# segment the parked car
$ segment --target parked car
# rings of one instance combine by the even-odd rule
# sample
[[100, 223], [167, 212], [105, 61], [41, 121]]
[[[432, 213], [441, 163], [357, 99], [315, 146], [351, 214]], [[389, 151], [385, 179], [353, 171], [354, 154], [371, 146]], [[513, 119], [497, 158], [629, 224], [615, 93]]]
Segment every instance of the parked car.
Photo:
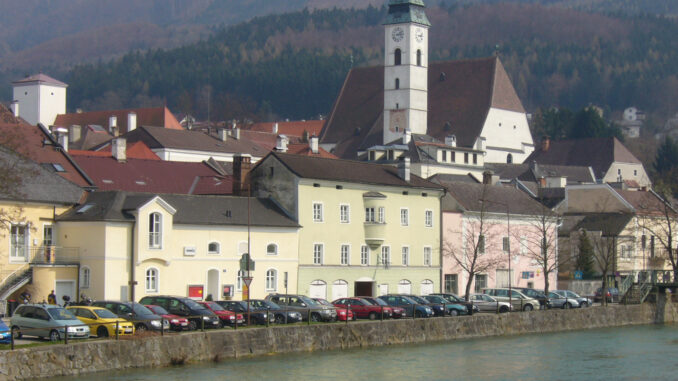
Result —
[[401, 307], [406, 313], [402, 316], [422, 318], [426, 318], [434, 316], [433, 309], [429, 306], [414, 300], [405, 295], [395, 294], [389, 294], [378, 297], [390, 306]]
[[562, 297], [565, 297], [570, 298], [576, 300], [579, 304], [579, 308], [584, 308], [588, 307], [592, 305], [592, 301], [590, 298], [584, 297], [583, 297], [572, 291], [566, 290], [554, 290], [552, 292]]
[[376, 297], [360, 296], [359, 298], [372, 304], [376, 306], [390, 307], [392, 311], [392, 318], [397, 319], [406, 316], [406, 312], [404, 308], [397, 306], [390, 306], [383, 300]]
[[445, 314], [452, 316], [465, 315], [469, 314], [468, 309], [465, 305], [450, 302], [446, 299], [440, 296], [434, 295], [427, 295], [425, 296], [421, 297], [434, 305], [440, 305], [444, 307]]
[[433, 311], [434, 312], [434, 316], [443, 316], [446, 314], [446, 310], [444, 306], [439, 304], [436, 304], [432, 303], [420, 296], [409, 294], [405, 294], [405, 297], [406, 296], [413, 300], [418, 304], [426, 305], [430, 307]]
[[15, 338], [19, 338], [25, 335], [36, 336], [40, 338], [48, 337], [52, 341], [58, 341], [65, 337], [87, 339], [90, 334], [90, 329], [79, 320], [69, 311], [58, 305], [40, 304], [22, 304], [14, 312], [10, 320], [11, 331]]
[[[609, 287], [607, 290], [606, 295], [606, 300], [609, 302], [619, 302], [621, 297], [617, 288], [613, 287]], [[597, 302], [602, 302], [602, 287], [597, 289], [594, 295], [594, 301]]]
[[578, 308], [580, 304], [573, 298], [568, 298], [560, 295], [553, 292], [549, 292], [549, 298], [550, 304], [552, 308], [563, 308], [561, 309]]
[[349, 308], [356, 318], [366, 318], [371, 320], [380, 319], [383, 313], [383, 318], [391, 318], [393, 314], [392, 307], [388, 306], [375, 305], [365, 299], [356, 297], [350, 298], [341, 298], [332, 302], [333, 305], [340, 308]]
[[304, 320], [319, 321], [333, 321], [337, 319], [337, 313], [335, 307], [324, 306], [319, 304], [312, 299], [304, 295], [286, 294], [270, 294], [266, 296], [266, 300], [274, 302], [284, 309], [295, 310], [301, 314]]
[[[257, 308], [250, 302], [249, 310], [250, 320], [250, 324], [257, 324], [264, 325], [268, 322], [273, 322], [275, 317], [271, 314], [269, 319], [269, 315], [266, 309]], [[247, 322], [248, 305], [246, 301], [218, 301], [214, 302], [218, 304], [226, 310], [236, 313], [243, 317], [244, 321]]]
[[507, 302], [501, 302], [489, 295], [485, 294], [471, 294], [468, 299], [482, 312], [493, 312], [504, 313], [509, 312], [513, 310], [513, 306]]
[[221, 321], [214, 313], [198, 303], [194, 300], [187, 297], [159, 295], [157, 296], [148, 296], [144, 297], [139, 301], [144, 305], [148, 304], [157, 305], [163, 308], [171, 314], [187, 318], [189, 321], [189, 329], [197, 329], [203, 327], [207, 329], [218, 328], [221, 326]]
[[320, 304], [325, 306], [329, 306], [335, 308], [337, 315], [337, 319], [342, 321], [351, 320], [355, 320], [356, 318], [355, 314], [351, 311], [349, 311], [345, 308], [338, 307], [334, 305], [325, 299], [321, 298], [313, 298], [316, 302]]
[[176, 331], [190, 330], [191, 326], [189, 320], [185, 318], [181, 317], [177, 315], [171, 314], [162, 307], [155, 305], [144, 305], [154, 313], [161, 316], [165, 319], [169, 321], [171, 330]]
[[11, 342], [11, 332], [8, 326], [1, 320], [0, 321], [0, 344], [7, 344]]
[[433, 293], [432, 295], [439, 296], [443, 298], [452, 303], [464, 305], [467, 307], [467, 312], [473, 310], [474, 313], [479, 311], [478, 307], [471, 302], [464, 299], [452, 293]]
[[263, 310], [268, 310], [273, 317], [274, 321], [278, 324], [293, 323], [301, 322], [303, 319], [301, 313], [295, 310], [288, 309], [284, 309], [277, 304], [273, 302], [265, 300], [257, 299], [250, 299], [250, 303], [257, 308]]
[[134, 332], [134, 326], [131, 322], [120, 318], [112, 312], [102, 307], [86, 306], [69, 306], [66, 309], [75, 315], [83, 324], [88, 324], [91, 332], [95, 333], [97, 337], [102, 338], [116, 335], [116, 326], [118, 335], [132, 335]]
[[[143, 305], [139, 303], [133, 302], [107, 301], [95, 301], [92, 306], [102, 307], [108, 309], [119, 317], [123, 318], [133, 323], [136, 332], [142, 332], [146, 330], [152, 330], [159, 331], [163, 329], [165, 330], [169, 330], [170, 326], [168, 321], [160, 316], [155, 314]], [[147, 305], [152, 303], [143, 303]]]
[[540, 309], [547, 309], [553, 307], [549, 304], [550, 298], [546, 296], [543, 290], [539, 290], [531, 288], [513, 287], [512, 289], [519, 291], [525, 295], [531, 298], [538, 300], [540, 305]]
[[519, 291], [513, 289], [509, 290], [508, 288], [491, 288], [483, 290], [483, 293], [487, 294], [502, 302], [510, 302], [513, 306], [513, 310], [521, 311], [531, 311], [535, 309], [539, 309], [540, 305], [539, 301], [529, 297]]
[[201, 305], [207, 309], [212, 312], [219, 318], [221, 327], [230, 326], [234, 326], [237, 322], [237, 325], [245, 325], [247, 322], [243, 315], [226, 309], [216, 302], [214, 301], [201, 301], [196, 303]]

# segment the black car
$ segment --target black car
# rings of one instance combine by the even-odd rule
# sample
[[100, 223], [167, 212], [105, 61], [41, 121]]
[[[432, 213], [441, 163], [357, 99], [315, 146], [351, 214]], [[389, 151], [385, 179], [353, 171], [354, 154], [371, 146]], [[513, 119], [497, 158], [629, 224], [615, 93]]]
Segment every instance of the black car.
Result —
[[187, 318], [191, 329], [200, 329], [204, 324], [204, 328], [220, 328], [221, 324], [220, 320], [215, 313], [209, 310], [192, 299], [187, 297], [173, 296], [164, 296], [145, 296], [140, 301], [141, 304], [156, 305], [162, 307], [171, 314]]
[[458, 304], [465, 305], [470, 314], [472, 309], [473, 313], [479, 312], [479, 307], [474, 305], [471, 301], [467, 301], [452, 293], [433, 293], [429, 295], [439, 296], [443, 298], [452, 303], [456, 303]]
[[297, 311], [288, 309], [283, 309], [277, 304], [273, 302], [265, 300], [257, 299], [250, 299], [251, 306], [255, 306], [255, 308], [265, 310], [270, 310], [270, 315], [273, 316], [274, 321], [279, 324], [290, 323], [294, 323], [301, 322], [303, 318], [301, 314]]
[[408, 294], [405, 295], [419, 304], [426, 305], [430, 307], [433, 311], [435, 316], [445, 316], [447, 313], [445, 306], [441, 304], [434, 303], [420, 296]]
[[154, 313], [140, 303], [131, 302], [109, 301], [97, 301], [92, 304], [94, 306], [106, 308], [121, 318], [123, 318], [133, 323], [137, 332], [140, 332], [146, 330], [153, 330], [157, 331], [170, 329], [170, 325], [169, 321]]
[[[251, 301], [249, 306], [250, 320], [250, 324], [259, 324], [264, 325], [268, 322], [274, 322], [275, 318], [272, 313], [269, 318], [269, 315], [265, 307], [264, 309], [256, 307]], [[246, 301], [217, 301], [215, 302], [225, 309], [233, 312], [238, 314], [242, 314], [247, 322], [248, 305]]]
[[549, 298], [545, 295], [544, 291], [531, 288], [513, 287], [513, 289], [521, 292], [527, 296], [534, 299], [538, 300], [540, 305], [540, 309], [544, 309], [551, 308]]

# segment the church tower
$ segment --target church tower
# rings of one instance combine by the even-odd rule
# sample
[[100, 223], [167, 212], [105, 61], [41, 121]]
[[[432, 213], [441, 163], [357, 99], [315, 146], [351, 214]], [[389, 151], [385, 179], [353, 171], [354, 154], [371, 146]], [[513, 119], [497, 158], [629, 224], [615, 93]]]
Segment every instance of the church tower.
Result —
[[428, 30], [431, 25], [425, 13], [425, 5], [423, 0], [389, 0], [388, 7], [388, 14], [384, 24], [385, 28], [384, 96], [384, 114], [383, 143], [386, 144], [402, 137], [406, 128], [416, 134], [426, 134], [427, 126], [428, 36]]

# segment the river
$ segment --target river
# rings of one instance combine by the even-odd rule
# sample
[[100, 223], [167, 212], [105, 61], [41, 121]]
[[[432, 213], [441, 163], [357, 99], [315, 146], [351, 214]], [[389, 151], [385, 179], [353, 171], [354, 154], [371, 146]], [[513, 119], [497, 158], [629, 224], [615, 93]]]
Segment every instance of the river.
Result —
[[50, 380], [134, 381], [151, 380], [176, 381], [203, 380], [416, 380], [665, 380], [678, 380], [678, 325], [652, 325], [579, 331], [548, 334], [472, 339], [432, 344], [395, 346], [339, 351], [278, 355], [168, 368], [135, 370], [75, 377], [55, 378]]

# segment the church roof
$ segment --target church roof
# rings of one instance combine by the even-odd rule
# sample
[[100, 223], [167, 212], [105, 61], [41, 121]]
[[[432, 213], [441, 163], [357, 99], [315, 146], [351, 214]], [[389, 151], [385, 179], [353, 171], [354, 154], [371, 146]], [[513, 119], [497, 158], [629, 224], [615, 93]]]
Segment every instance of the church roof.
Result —
[[[524, 113], [525, 111], [498, 56], [485, 58], [434, 62], [428, 68], [428, 122], [427, 135], [443, 141], [445, 136], [455, 134], [458, 147], [472, 147], [483, 128], [489, 109], [494, 108]], [[358, 150], [382, 143], [384, 91], [384, 66], [374, 66], [352, 69], [346, 79], [320, 137], [323, 144], [336, 144], [334, 154], [343, 158], [355, 158]]]
[[415, 23], [427, 26], [431, 25], [424, 11], [425, 5], [423, 0], [390, 0], [388, 4], [389, 8], [387, 17], [384, 23], [385, 24]]

